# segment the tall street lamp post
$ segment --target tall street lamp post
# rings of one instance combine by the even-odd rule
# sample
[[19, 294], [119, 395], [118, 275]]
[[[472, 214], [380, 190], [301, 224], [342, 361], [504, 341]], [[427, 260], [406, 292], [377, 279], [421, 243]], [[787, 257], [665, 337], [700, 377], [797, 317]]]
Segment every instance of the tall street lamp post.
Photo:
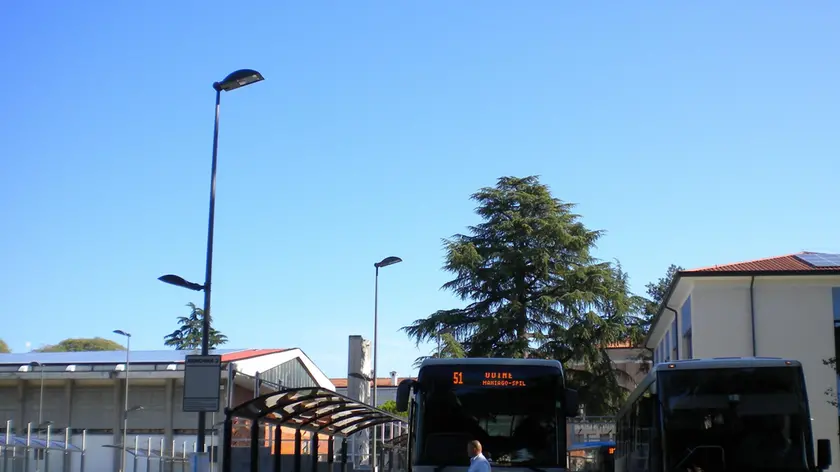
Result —
[[[206, 256], [205, 281], [203, 285], [188, 281], [176, 275], [166, 275], [159, 277], [161, 281], [184, 288], [197, 291], [204, 291], [204, 299], [202, 328], [201, 355], [209, 355], [209, 342], [212, 268], [214, 229], [217, 162], [221, 91], [230, 91], [264, 80], [263, 76], [257, 71], [249, 69], [242, 69], [232, 72], [221, 81], [213, 83], [213, 88], [216, 92], [215, 99], [215, 117], [212, 156], [209, 212]], [[198, 412], [197, 451], [203, 452], [205, 444], [206, 426], [206, 416], [204, 412]]]
[[122, 437], [121, 472], [126, 472], [127, 429], [127, 425], [129, 409], [129, 386], [130, 364], [130, 343], [132, 335], [128, 332], [123, 330], [114, 330], [113, 333], [126, 337], [127, 342], [126, 347], [125, 370], [124, 403], [123, 432]]
[[[375, 268], [375, 294], [374, 317], [374, 333], [373, 348], [374, 352], [373, 367], [372, 407], [377, 407], [377, 377], [378, 343], [378, 280], [380, 268], [396, 264], [402, 262], [401, 258], [394, 256], [390, 256], [374, 264]], [[378, 464], [377, 457], [377, 426], [373, 426], [373, 439], [371, 451], [371, 468], [372, 472], [376, 472]]]

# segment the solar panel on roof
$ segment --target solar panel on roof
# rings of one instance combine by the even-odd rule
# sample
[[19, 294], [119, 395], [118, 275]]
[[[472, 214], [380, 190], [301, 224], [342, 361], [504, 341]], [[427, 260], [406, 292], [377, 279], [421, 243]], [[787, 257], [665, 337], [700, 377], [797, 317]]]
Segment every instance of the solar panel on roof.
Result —
[[[46, 364], [121, 364], [125, 362], [125, 351], [91, 351], [87, 352], [69, 352], [39, 353], [35, 352], [23, 353], [0, 354], [0, 365], [24, 365], [34, 361]], [[195, 352], [188, 350], [169, 350], [137, 351], [131, 350], [130, 355], [130, 363], [139, 363], [159, 364], [168, 363], [179, 363], [184, 362], [184, 357]], [[239, 351], [242, 349], [219, 349], [210, 351], [211, 354], [226, 354]]]
[[795, 257], [812, 266], [821, 268], [830, 267], [840, 267], [840, 254], [814, 253], [806, 253], [804, 254], [797, 254]]

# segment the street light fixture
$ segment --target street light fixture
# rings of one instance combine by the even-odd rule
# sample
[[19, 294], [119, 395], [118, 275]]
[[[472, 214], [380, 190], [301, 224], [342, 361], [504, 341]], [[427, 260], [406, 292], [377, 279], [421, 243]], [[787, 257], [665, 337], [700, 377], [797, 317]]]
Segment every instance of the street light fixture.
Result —
[[[212, 86], [216, 92], [215, 101], [215, 116], [213, 142], [211, 170], [210, 196], [208, 222], [208, 230], [206, 254], [205, 283], [202, 285], [190, 282], [176, 275], [165, 275], [159, 278], [163, 282], [192, 290], [204, 292], [204, 297], [202, 329], [201, 355], [209, 355], [209, 343], [211, 296], [212, 268], [214, 232], [216, 182], [221, 91], [231, 91], [264, 80], [263, 76], [257, 71], [250, 69], [241, 69], [231, 73], [219, 82], [214, 82]], [[197, 451], [203, 452], [205, 444], [206, 426], [206, 416], [205, 412], [198, 412]]]
[[123, 330], [114, 330], [113, 333], [126, 337], [127, 341], [126, 349], [125, 368], [125, 381], [124, 406], [122, 452], [120, 472], [126, 472], [126, 451], [127, 429], [129, 406], [128, 408], [129, 396], [129, 385], [130, 363], [130, 343], [132, 335], [128, 332]]
[[141, 405], [137, 405], [127, 409], [124, 414], [125, 417], [127, 417], [129, 413], [135, 412], [136, 411], [140, 411], [144, 409], [145, 408]]
[[[375, 268], [375, 292], [374, 327], [374, 334], [373, 347], [374, 353], [373, 366], [372, 407], [377, 408], [377, 377], [378, 343], [378, 285], [379, 269], [402, 262], [401, 258], [395, 256], [391, 256], [385, 258], [381, 261], [374, 264]], [[371, 471], [376, 472], [378, 464], [377, 455], [377, 426], [373, 425], [373, 438], [371, 454]]]
[[188, 281], [181, 277], [176, 275], [168, 274], [169, 275], [164, 275], [158, 278], [162, 282], [188, 289], [196, 291], [200, 291], [204, 289], [203, 285], [191, 282]]

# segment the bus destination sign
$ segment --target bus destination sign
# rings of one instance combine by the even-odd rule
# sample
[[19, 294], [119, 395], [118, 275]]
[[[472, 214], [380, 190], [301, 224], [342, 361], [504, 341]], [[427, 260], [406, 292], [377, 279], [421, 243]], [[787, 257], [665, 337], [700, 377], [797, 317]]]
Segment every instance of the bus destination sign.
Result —
[[[476, 377], [467, 376], [466, 385], [489, 387], [527, 387], [526, 381], [522, 379], [517, 379], [511, 372], [503, 371], [484, 371], [481, 377], [474, 375], [478, 373], [468, 372]], [[454, 371], [452, 375], [452, 385], [465, 385], [464, 371]]]

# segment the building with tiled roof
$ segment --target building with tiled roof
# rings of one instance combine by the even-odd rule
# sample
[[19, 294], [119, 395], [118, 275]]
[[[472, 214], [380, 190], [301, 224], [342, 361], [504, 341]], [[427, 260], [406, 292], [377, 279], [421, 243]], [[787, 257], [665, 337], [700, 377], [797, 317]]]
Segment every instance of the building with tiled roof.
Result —
[[[727, 357], [776, 357], [796, 359], [802, 363], [806, 379], [815, 439], [831, 439], [833, 457], [840, 457], [840, 443], [838, 439], [838, 408], [829, 403], [836, 400], [840, 379], [834, 370], [824, 364], [823, 360], [838, 356], [840, 343], [840, 254], [800, 252], [779, 256], [710, 266], [678, 272], [668, 289], [645, 342], [647, 348], [653, 349], [655, 362], [696, 358]], [[839, 472], [839, 465], [832, 465], [830, 471]]]
[[[197, 353], [192, 351], [159, 350], [155, 351], [120, 351], [25, 353], [0, 354], [0, 426], [11, 425], [12, 436], [26, 437], [28, 424], [34, 439], [41, 418], [40, 437], [44, 438], [48, 426], [53, 439], [63, 441], [66, 434], [74, 446], [80, 447], [84, 436], [86, 466], [88, 470], [115, 471], [120, 467], [125, 391], [128, 384], [128, 415], [127, 440], [129, 448], [152, 449], [154, 454], [176, 459], [192, 452], [196, 441], [197, 413], [182, 412], [185, 356]], [[219, 412], [207, 416], [208, 433], [206, 442], [217, 462], [220, 439], [212, 432], [224, 418], [223, 412], [229, 401], [237, 405], [257, 395], [275, 391], [281, 387], [319, 387], [335, 390], [335, 386], [307, 355], [297, 348], [287, 349], [220, 349], [209, 352], [221, 356], [222, 372]], [[283, 454], [293, 454], [294, 431], [284, 431]], [[67, 456], [69, 470], [78, 470], [78, 456]], [[228, 384], [228, 365], [232, 368], [234, 379], [232, 386]], [[128, 353], [128, 382], [125, 374]]]

